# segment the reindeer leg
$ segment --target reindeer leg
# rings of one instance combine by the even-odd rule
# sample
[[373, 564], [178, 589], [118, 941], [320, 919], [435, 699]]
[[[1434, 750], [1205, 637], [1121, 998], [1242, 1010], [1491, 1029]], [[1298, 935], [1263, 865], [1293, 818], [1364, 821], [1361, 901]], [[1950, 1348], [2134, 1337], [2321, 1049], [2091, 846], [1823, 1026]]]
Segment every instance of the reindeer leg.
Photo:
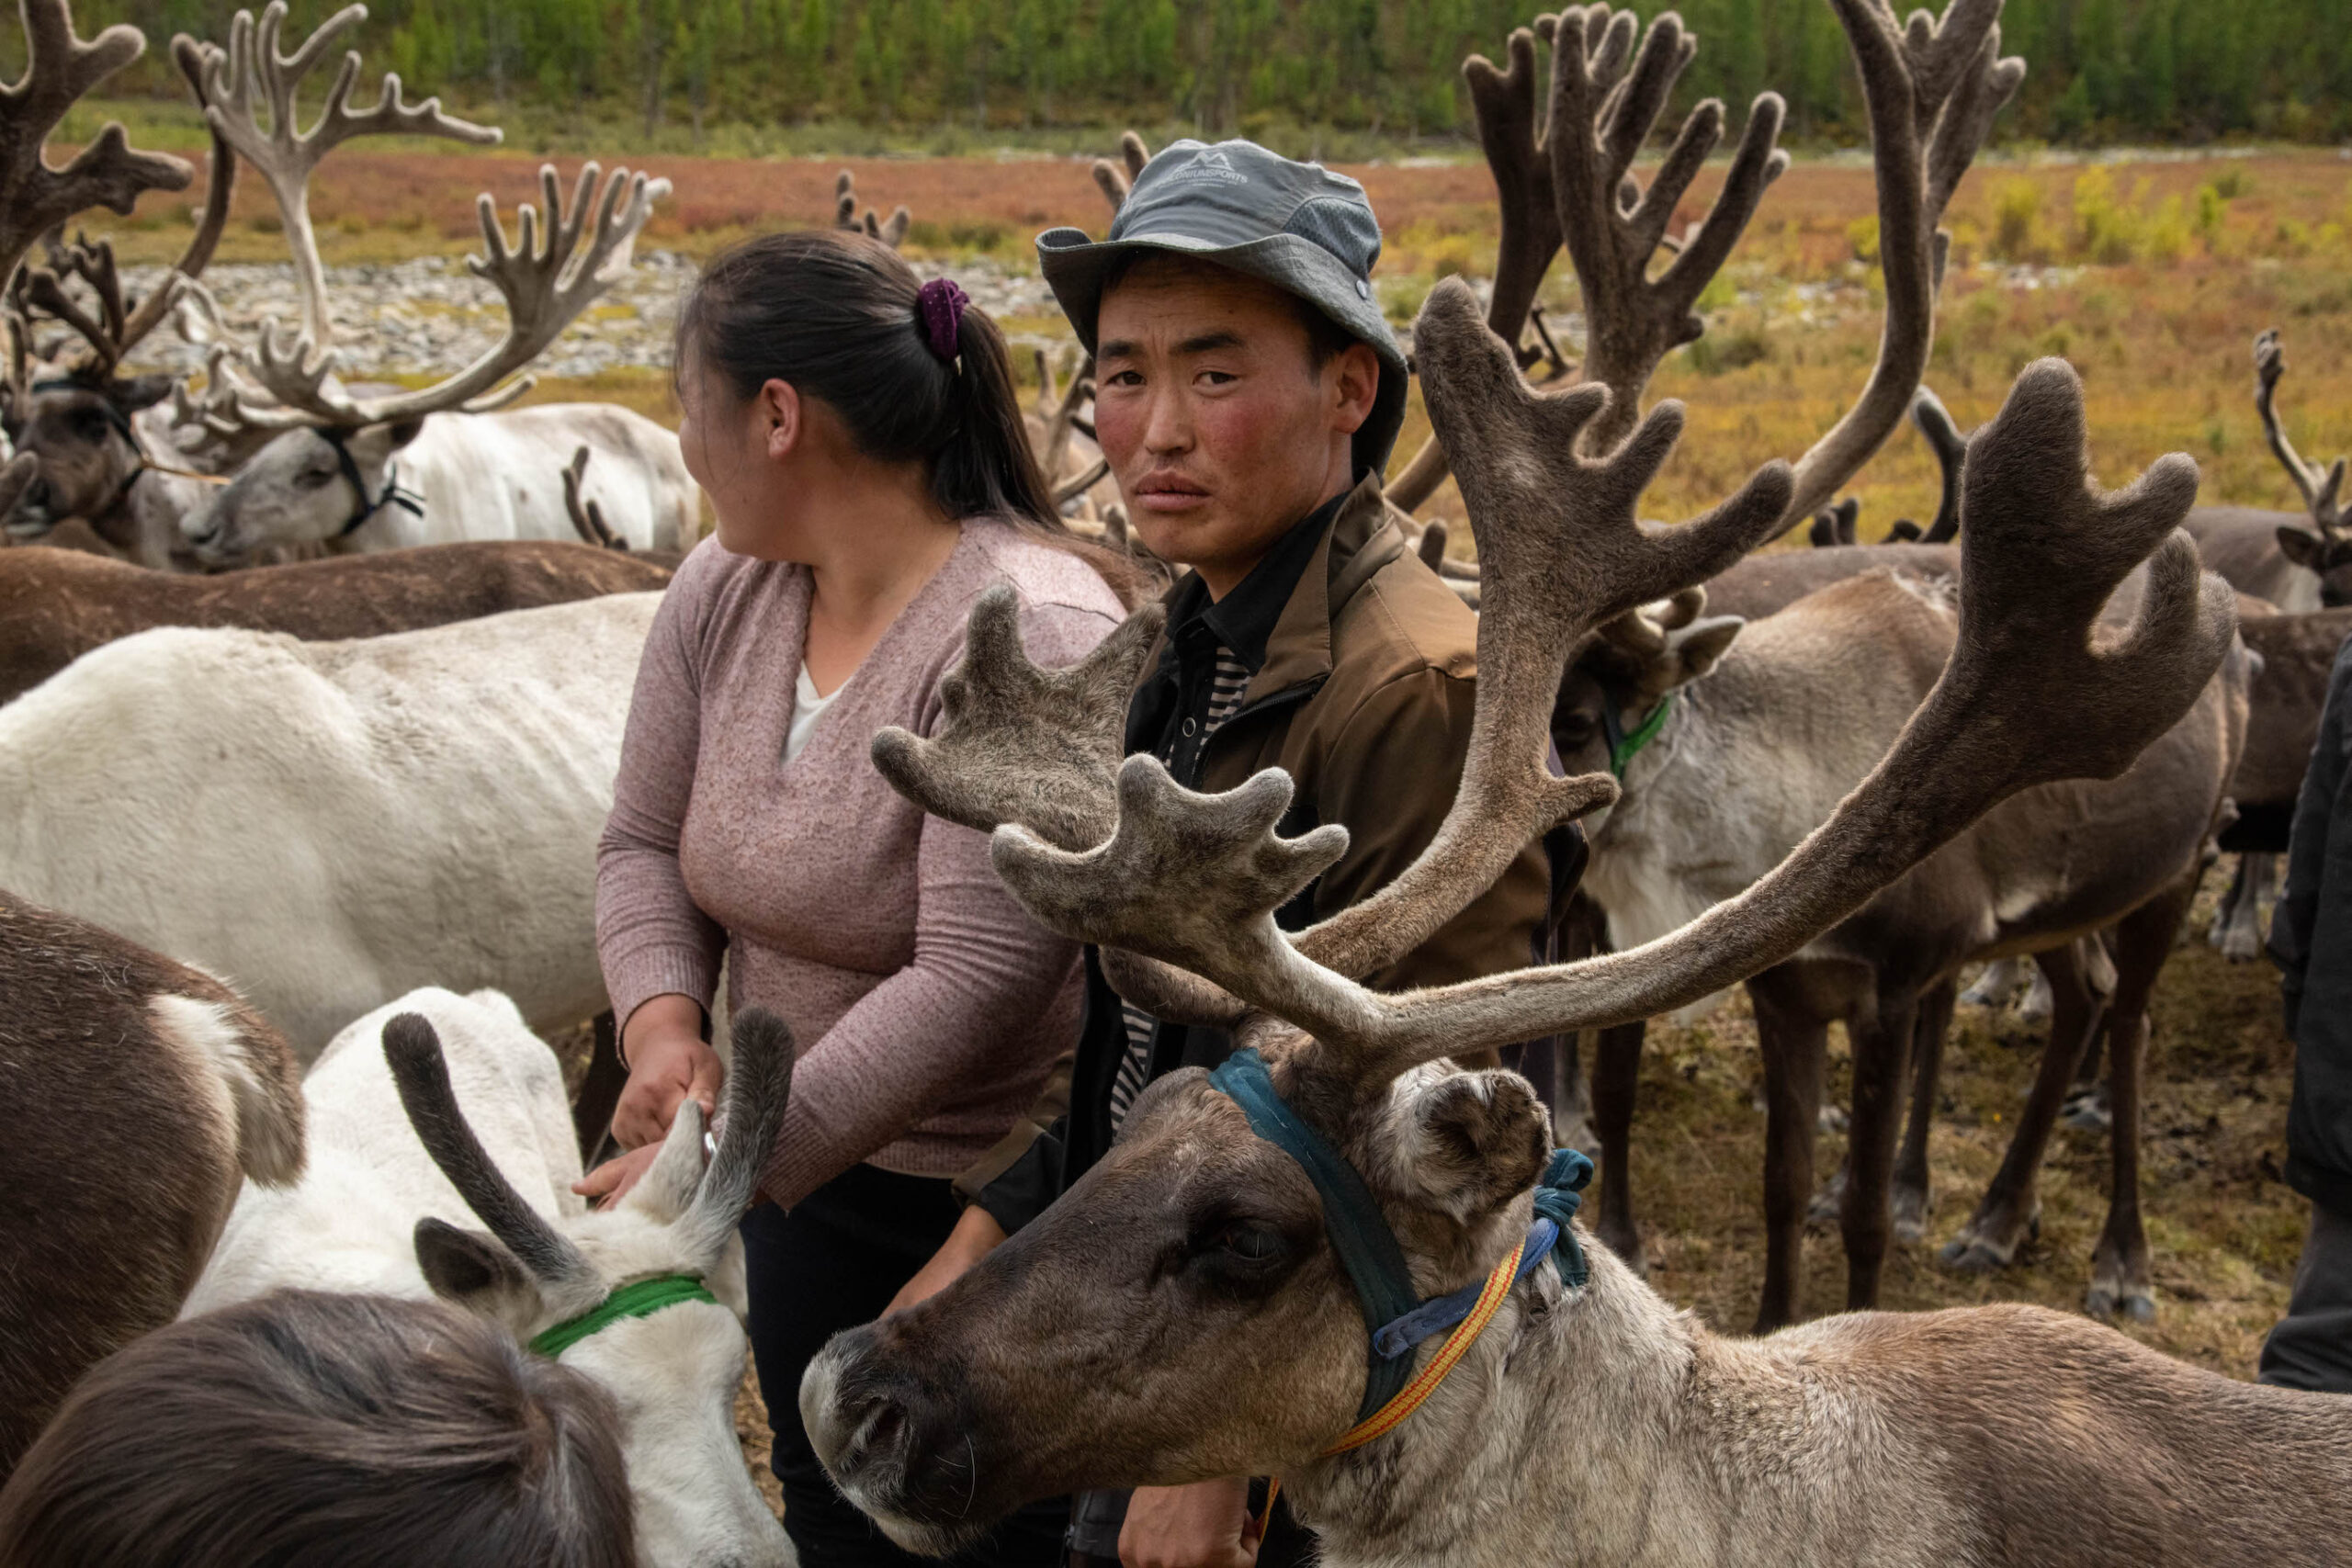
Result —
[[[2069, 1127], [2103, 1134], [2109, 1130], [2111, 1118], [2108, 1087], [2102, 1078], [2102, 1061], [2108, 1032], [2094, 1023], [2063, 1103], [2059, 1120]], [[2079, 940], [2075, 949], [2089, 995], [2103, 1014], [2110, 1008], [2117, 988], [2113, 963], [2102, 938], [2096, 935]]]
[[2051, 1031], [2034, 1083], [2004, 1160], [1972, 1217], [1939, 1256], [1945, 1265], [1968, 1273], [2007, 1268], [2020, 1247], [2039, 1231], [2038, 1171], [2075, 1066], [2100, 1021], [2100, 1000], [2086, 982], [2075, 943], [2036, 954], [2036, 963], [2050, 983], [2053, 998]]
[[1594, 1125], [1600, 1149], [1600, 1190], [1595, 1235], [1637, 1273], [1647, 1272], [1640, 1237], [1634, 1217], [1630, 1186], [1630, 1133], [1635, 1104], [1640, 1060], [1645, 1034], [1645, 1023], [1636, 1022], [1599, 1031], [1590, 1093]]
[[2086, 1311], [2105, 1318], [2120, 1311], [2136, 1322], [2151, 1322], [2155, 1314], [2147, 1244], [2141, 1214], [2139, 1168], [2143, 1070], [2149, 1031], [2145, 1008], [2193, 897], [2194, 879], [2187, 879], [2119, 922], [2115, 1001], [2109, 1032], [2112, 1184], [2108, 1219], [2095, 1254]]
[[1765, 1334], [1797, 1321], [1800, 1300], [1804, 1226], [1813, 1182], [1815, 1143], [1826, 1055], [1826, 1023], [1815, 1016], [1784, 1010], [1768, 998], [1767, 988], [1750, 981], [1764, 1069], [1767, 1117], [1764, 1188], [1767, 1247], [1765, 1277], [1755, 1332]]
[[2220, 908], [2211, 932], [2211, 943], [2233, 963], [2251, 961], [2261, 954], [2263, 937], [2259, 914], [2261, 898], [2269, 891], [2275, 874], [2276, 856], [2250, 852], [2240, 854], [2232, 885]]
[[1925, 1239], [1927, 1219], [1932, 1209], [1932, 1189], [1929, 1167], [1929, 1133], [1938, 1092], [1941, 1058], [1956, 1003], [1956, 983], [1948, 978], [1920, 998], [1913, 1035], [1914, 1079], [1909, 1118], [1894, 1168], [1893, 1203], [1894, 1240], [1910, 1246]]
[[1892, 1236], [1890, 1196], [1917, 1001], [1914, 996], [1893, 999], [1881, 998], [1866, 1021], [1848, 1021], [1853, 1066], [1853, 1098], [1848, 1153], [1849, 1181], [1842, 1198], [1840, 1220], [1848, 1267], [1847, 1310], [1870, 1309], [1877, 1304], [1884, 1259]]

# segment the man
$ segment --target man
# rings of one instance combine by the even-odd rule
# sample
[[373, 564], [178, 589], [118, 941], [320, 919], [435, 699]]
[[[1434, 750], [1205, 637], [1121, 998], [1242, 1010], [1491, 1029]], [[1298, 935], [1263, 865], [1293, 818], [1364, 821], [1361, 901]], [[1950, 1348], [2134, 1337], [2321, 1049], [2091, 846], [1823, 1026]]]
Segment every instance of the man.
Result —
[[2295, 1279], [2288, 1315], [2270, 1333], [2260, 1359], [2260, 1382], [2301, 1389], [2352, 1393], [2352, 642], [2346, 643], [2334, 666], [2315, 747], [2301, 791], [2291, 830], [2286, 885], [2275, 914], [2267, 952], [2281, 970], [2287, 1029], [2296, 1046], [2294, 1084], [2289, 1118], [2286, 1179], [2312, 1203], [2309, 1236]]
[[[1165, 149], [1140, 175], [1103, 243], [1063, 228], [1039, 237], [1042, 271], [1095, 361], [1097, 435], [1142, 542], [1189, 571], [1169, 593], [1170, 623], [1128, 706], [1126, 750], [1155, 753], [1184, 786], [1223, 792], [1269, 766], [1283, 766], [1298, 786], [1283, 833], [1337, 821], [1350, 829], [1349, 852], [1278, 917], [1295, 930], [1365, 898], [1404, 869], [1430, 840], [1451, 803], [1467, 750], [1475, 694], [1476, 615], [1408, 549], [1377, 488], [1404, 415], [1408, 368], [1375, 302], [1370, 276], [1381, 246], [1376, 220], [1358, 182], [1238, 141], [1211, 147], [1187, 140]], [[1089, 951], [1087, 1014], [1066, 1114], [1005, 1168], [966, 1178], [976, 1201], [950, 1242], [893, 1303], [901, 1307], [937, 1290], [1040, 1211], [1098, 1159], [1144, 1085], [1180, 1066], [1215, 1066], [1232, 1049], [1223, 1032], [1163, 1024], [1120, 1002]], [[1225, 1568], [1259, 1562], [1249, 1482], [1241, 1478], [1133, 1494], [1080, 1500], [1071, 1536], [1078, 1562], [1119, 1560], [1133, 1568]], [[1367, 982], [1385, 990], [1454, 981], [1525, 965], [1551, 891], [1542, 848], [1532, 845], [1495, 887], [1408, 958]], [[1263, 1561], [1301, 1561], [1305, 1533], [1278, 1523]]]

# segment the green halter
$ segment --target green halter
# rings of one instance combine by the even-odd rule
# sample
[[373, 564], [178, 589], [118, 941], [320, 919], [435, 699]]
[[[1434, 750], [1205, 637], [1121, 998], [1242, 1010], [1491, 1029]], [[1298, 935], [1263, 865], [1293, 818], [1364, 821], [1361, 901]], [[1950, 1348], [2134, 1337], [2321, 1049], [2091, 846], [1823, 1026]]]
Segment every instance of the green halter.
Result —
[[1669, 690], [1632, 731], [1624, 730], [1621, 712], [1613, 692], [1604, 691], [1603, 728], [1611, 750], [1610, 766], [1612, 775], [1622, 781], [1626, 769], [1634, 757], [1659, 735], [1672, 711], [1675, 692]]
[[700, 1276], [669, 1273], [639, 1280], [616, 1289], [588, 1312], [556, 1324], [531, 1339], [528, 1348], [535, 1353], [553, 1359], [576, 1344], [620, 1320], [644, 1317], [672, 1305], [691, 1302], [718, 1303]]

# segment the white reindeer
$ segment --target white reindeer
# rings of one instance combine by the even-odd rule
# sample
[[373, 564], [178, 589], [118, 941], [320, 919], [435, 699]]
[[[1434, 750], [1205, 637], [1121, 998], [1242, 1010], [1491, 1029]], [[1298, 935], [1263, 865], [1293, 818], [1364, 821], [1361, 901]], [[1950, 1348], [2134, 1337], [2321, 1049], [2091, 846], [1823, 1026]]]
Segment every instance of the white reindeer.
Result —
[[254, 343], [232, 333], [198, 281], [178, 278], [184, 330], [214, 344], [202, 393], [176, 392], [175, 418], [224, 442], [280, 431], [210, 502], [182, 518], [181, 531], [204, 566], [239, 565], [268, 547], [321, 543], [333, 551], [362, 551], [469, 538], [573, 538], [557, 473], [582, 443], [602, 456], [595, 492], [604, 516], [632, 549], [678, 550], [691, 540], [699, 505], [674, 437], [653, 422], [619, 407], [567, 403], [480, 418], [528, 390], [529, 378], [514, 378], [629, 267], [637, 237], [669, 183], [617, 168], [599, 191], [597, 164], [583, 164], [567, 206], [551, 165], [541, 168], [542, 204], [522, 207], [519, 244], [511, 247], [489, 196], [478, 202], [485, 253], [467, 265], [498, 289], [510, 317], [504, 339], [459, 371], [427, 388], [362, 395], [336, 383], [324, 269], [308, 210], [307, 182], [329, 151], [352, 137], [378, 132], [423, 133], [475, 144], [497, 141], [499, 131], [444, 115], [434, 98], [408, 106], [390, 75], [374, 107], [355, 111], [348, 101], [359, 60], [351, 52], [317, 119], [306, 132], [297, 126], [296, 94], [337, 37], [365, 19], [365, 6], [346, 6], [289, 54], [278, 51], [285, 0], [273, 0], [258, 20], [238, 12], [227, 49], [203, 44], [188, 73], [216, 135], [234, 148], [272, 188], [292, 257], [301, 322], [288, 338], [270, 321]]
[[[621, 1408], [640, 1560], [653, 1568], [782, 1568], [795, 1561], [787, 1541], [748, 1476], [732, 1421], [747, 1349], [742, 1250], [734, 1230], [780, 1124], [793, 1061], [790, 1036], [771, 1015], [740, 1015], [724, 1133], [707, 1177], [700, 1109], [684, 1106], [649, 1176], [614, 1211], [589, 1213], [569, 1187], [580, 1173], [559, 1063], [503, 995], [421, 989], [369, 1012], [339, 1033], [304, 1082], [311, 1137], [310, 1168], [299, 1186], [271, 1191], [248, 1182], [184, 1314], [209, 1311], [285, 1287], [447, 1299], [493, 1318], [605, 1388]], [[610, 1320], [573, 1337], [583, 1314]], [[490, 1232], [464, 1228], [478, 1214]]]
[[568, 1027], [606, 1007], [593, 942], [594, 854], [611, 795], [635, 669], [659, 596], [647, 592], [509, 613], [415, 632], [334, 643], [232, 629], [157, 628], [96, 649], [0, 712], [0, 886], [91, 920], [232, 982], [311, 1059], [347, 1021], [420, 984], [504, 988], [538, 1028]]

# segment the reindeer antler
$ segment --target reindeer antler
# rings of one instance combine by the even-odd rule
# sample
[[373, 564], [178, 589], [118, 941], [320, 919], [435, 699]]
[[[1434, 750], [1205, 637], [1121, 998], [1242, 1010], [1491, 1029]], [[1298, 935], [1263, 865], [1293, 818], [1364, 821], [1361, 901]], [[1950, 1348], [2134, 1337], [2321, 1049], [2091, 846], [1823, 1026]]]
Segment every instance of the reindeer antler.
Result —
[[2347, 460], [2340, 456], [2325, 470], [2299, 454], [2285, 432], [2276, 412], [2276, 389], [2284, 370], [2283, 345], [2276, 328], [2262, 333], [2255, 341], [2254, 353], [2256, 375], [2256, 402], [2270, 448], [2296, 485], [2317, 528], [2324, 536], [2334, 536], [2342, 531], [2341, 490]]
[[1959, 528], [1961, 476], [1968, 448], [1968, 438], [1961, 433], [1948, 410], [1931, 389], [1922, 385], [1912, 404], [1912, 418], [1937, 457], [1939, 472], [1939, 495], [1938, 511], [1929, 527], [1920, 536], [1920, 543], [1945, 544], [1956, 536]]
[[894, 251], [899, 247], [910, 225], [910, 212], [905, 205], [898, 206], [888, 221], [878, 219], [876, 209], [869, 207], [860, 215], [853, 173], [845, 168], [837, 176], [835, 194], [835, 229], [861, 232], [880, 241]]
[[615, 532], [606, 522], [597, 502], [584, 496], [582, 486], [584, 472], [591, 457], [591, 447], [583, 443], [575, 449], [574, 455], [560, 475], [567, 513], [582, 541], [601, 548], [627, 552], [629, 547], [627, 539]]
[[88, 41], [76, 37], [66, 0], [20, 0], [20, 16], [26, 37], [27, 69], [15, 85], [0, 86], [0, 278], [12, 272], [35, 238], [94, 205], [128, 216], [140, 194], [152, 189], [182, 190], [194, 177], [190, 166], [175, 157], [131, 150], [120, 123], [110, 120], [63, 169], [51, 169], [43, 158], [46, 138], [74, 104], [107, 78], [139, 58], [145, 47], [144, 36], [129, 25], [116, 24]]
[[1122, 134], [1119, 162], [1098, 158], [1091, 166], [1092, 176], [1106, 200], [1114, 218], [1123, 206], [1136, 178], [1139, 176], [1151, 156], [1147, 144], [1136, 131], [1130, 130]]
[[[354, 398], [328, 381], [333, 358], [302, 333], [282, 342], [276, 322], [266, 323], [256, 347], [211, 361], [216, 373], [239, 364], [277, 407], [232, 386], [224, 402], [242, 422], [350, 427], [410, 419], [449, 409], [477, 412], [501, 406], [530, 389], [531, 378], [506, 382], [547, 348], [579, 314], [625, 271], [653, 202], [670, 191], [670, 182], [616, 168], [597, 197], [598, 165], [591, 161], [581, 169], [569, 205], [562, 202], [554, 166], [541, 167], [543, 207], [520, 209], [519, 244], [510, 249], [492, 197], [477, 198], [486, 255], [467, 257], [468, 269], [492, 282], [506, 302], [510, 320], [506, 337], [461, 371], [432, 387], [374, 398]], [[592, 209], [596, 215], [593, 234], [583, 249], [581, 243]], [[191, 404], [209, 422], [211, 409]], [[539, 240], [542, 210], [546, 215], [544, 244]]]
[[[1385, 998], [1315, 962], [1272, 926], [1272, 912], [1302, 873], [1336, 852], [1328, 829], [1292, 842], [1272, 837], [1289, 784], [1271, 772], [1222, 796], [1182, 792], [1149, 757], [1130, 758], [1120, 777], [1121, 821], [1109, 844], [1074, 855], [1010, 824], [997, 831], [993, 860], [1005, 882], [1045, 925], [1082, 940], [1113, 942], [1195, 974], [1385, 1074], [1435, 1057], [1653, 1015], [1697, 999], [1789, 956], [2011, 793], [2061, 777], [2114, 777], [2188, 707], [2226, 651], [2236, 622], [2229, 586], [2200, 574], [2193, 544], [2174, 530], [2195, 496], [2196, 468], [2186, 457], [2163, 457], [2129, 491], [2103, 495], [2087, 481], [2079, 382], [2063, 361], [2041, 361], [2021, 375], [2002, 414], [1975, 439], [1968, 460], [1959, 637], [1943, 676], [1880, 766], [1789, 859], [1749, 889], [1666, 938], [1623, 953]], [[1507, 747], [1535, 754], [1541, 720], [1509, 731], [1482, 724], [1442, 843], [1455, 818], [1492, 808], [1482, 753]], [[2149, 589], [2132, 625], [2120, 635], [2100, 630], [2098, 616], [2114, 587], [2145, 558]], [[1401, 910], [1415, 942], [1461, 906]], [[1539, 447], [1522, 424], [1502, 439], [1525, 462]], [[1506, 569], [1491, 562], [1488, 592]], [[1398, 881], [1420, 878], [1419, 861]]]
[[[1755, 100], [1730, 170], [1706, 218], [1681, 242], [1666, 231], [1676, 208], [1724, 134], [1724, 107], [1712, 97], [1692, 107], [1645, 193], [1631, 174], [1633, 159], [1648, 139], [1698, 45], [1673, 11], [1657, 16], [1635, 53], [1636, 17], [1601, 5], [1571, 8], [1511, 34], [1504, 69], [1476, 54], [1463, 67], [1482, 144], [1498, 187], [1502, 237], [1487, 319], [1489, 328], [1515, 345], [1531, 319], [1543, 278], [1566, 239], [1584, 295], [1588, 338], [1583, 375], [1611, 389], [1615, 400], [1585, 437], [1599, 451], [1616, 445], [1638, 416], [1640, 393], [1665, 353], [1701, 335], [1704, 325], [1693, 312], [1697, 298], [1724, 262], [1768, 186], [1789, 164], [1775, 144], [1784, 110], [1779, 96], [1768, 92]], [[1448, 472], [1444, 448], [1433, 435], [1389, 489], [1392, 501], [1408, 511], [1422, 503]], [[1539, 125], [1535, 43], [1539, 36], [1554, 49], [1548, 120]], [[1680, 253], [1655, 280], [1647, 276], [1660, 248]], [[1539, 322], [1544, 348], [1558, 371], [1566, 363]]]
[[288, 7], [284, 0], [270, 0], [257, 25], [250, 11], [239, 10], [232, 19], [229, 46], [198, 45], [200, 70], [196, 85], [209, 128], [261, 173], [279, 209], [302, 307], [301, 333], [321, 353], [333, 338], [323, 268], [308, 208], [308, 180], [326, 152], [345, 141], [367, 134], [429, 135], [485, 146], [501, 141], [502, 131], [447, 116], [435, 96], [411, 106], [397, 73], [385, 74], [374, 107], [356, 111], [349, 102], [361, 68], [357, 51], [346, 51], [315, 122], [306, 133], [299, 126], [297, 97], [302, 84], [341, 38], [367, 17], [365, 5], [349, 5], [319, 27], [290, 56], [277, 47]]

